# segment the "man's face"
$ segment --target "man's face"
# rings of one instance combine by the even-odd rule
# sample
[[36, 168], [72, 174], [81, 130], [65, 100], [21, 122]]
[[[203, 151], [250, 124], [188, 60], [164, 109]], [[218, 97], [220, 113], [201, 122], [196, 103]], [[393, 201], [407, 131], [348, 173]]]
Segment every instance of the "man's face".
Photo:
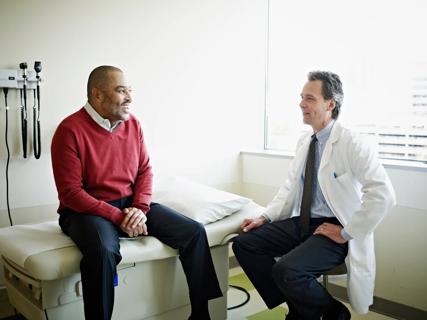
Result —
[[303, 122], [311, 126], [315, 132], [317, 132], [324, 128], [330, 121], [332, 116], [332, 111], [335, 106], [335, 101], [331, 100], [324, 100], [322, 93], [322, 81], [318, 80], [308, 81], [304, 86], [301, 94], [301, 98], [300, 107], [302, 111], [303, 115]]
[[108, 77], [102, 87], [100, 88], [99, 99], [99, 109], [101, 116], [110, 121], [112, 125], [119, 120], [127, 120], [130, 114], [130, 110], [129, 106], [132, 101], [131, 94], [131, 88], [127, 84], [126, 80], [123, 73], [118, 71], [113, 71], [108, 73]]

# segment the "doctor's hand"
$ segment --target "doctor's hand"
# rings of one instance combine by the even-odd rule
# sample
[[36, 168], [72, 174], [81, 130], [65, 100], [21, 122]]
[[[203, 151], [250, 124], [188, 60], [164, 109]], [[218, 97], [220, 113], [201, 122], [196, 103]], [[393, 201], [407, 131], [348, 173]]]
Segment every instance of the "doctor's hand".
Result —
[[324, 223], [317, 227], [313, 234], [323, 235], [329, 238], [335, 242], [340, 244], [344, 244], [348, 241], [342, 237], [341, 232], [343, 228], [342, 226], [329, 223]]
[[133, 237], [137, 236], [141, 234], [148, 235], [146, 223], [147, 219], [146, 215], [138, 208], [131, 207], [123, 209], [125, 216], [121, 223], [120, 228], [130, 236], [128, 237]]
[[244, 220], [240, 227], [244, 231], [242, 232], [247, 232], [251, 230], [252, 229], [257, 228], [266, 223], [266, 221], [265, 217], [261, 216], [260, 217], [252, 219], [244, 219]]

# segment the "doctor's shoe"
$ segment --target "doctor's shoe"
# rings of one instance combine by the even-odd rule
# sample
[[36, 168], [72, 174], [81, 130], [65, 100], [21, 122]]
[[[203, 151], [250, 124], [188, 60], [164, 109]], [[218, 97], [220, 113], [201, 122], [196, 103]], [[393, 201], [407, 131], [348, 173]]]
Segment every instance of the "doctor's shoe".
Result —
[[207, 310], [203, 312], [201, 311], [195, 312], [193, 311], [188, 319], [189, 320], [211, 320], [208, 310]]
[[327, 311], [321, 319], [326, 320], [347, 320], [351, 319], [351, 315], [350, 312], [345, 305], [340, 302], [336, 300], [335, 300], [333, 306], [327, 310]]
[[299, 320], [299, 318], [296, 312], [293, 308], [289, 308], [289, 312], [285, 315], [285, 320]]
[[190, 320], [211, 320], [210, 316], [208, 315], [210, 314], [199, 315], [199, 314], [197, 315], [193, 314], [187, 319]]

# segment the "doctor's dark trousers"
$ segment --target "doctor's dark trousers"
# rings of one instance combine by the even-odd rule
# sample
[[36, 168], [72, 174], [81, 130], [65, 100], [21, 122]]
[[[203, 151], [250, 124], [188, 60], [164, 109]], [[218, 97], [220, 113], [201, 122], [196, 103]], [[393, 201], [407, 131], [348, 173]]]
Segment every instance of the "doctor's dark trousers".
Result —
[[292, 315], [297, 319], [319, 319], [334, 302], [333, 298], [316, 279], [323, 273], [342, 263], [347, 255], [348, 249], [348, 244], [339, 244], [322, 235], [311, 235], [320, 224], [326, 222], [340, 225], [336, 218], [310, 218], [309, 236], [301, 239], [298, 217], [288, 219], [265, 224], [258, 228], [242, 234], [235, 238], [233, 245], [233, 250], [239, 263], [269, 308], [273, 308], [282, 303], [286, 302]]
[[[107, 320], [111, 318], [114, 304], [114, 277], [116, 273], [116, 267], [121, 260], [119, 237], [127, 235], [111, 222], [99, 216], [77, 213], [67, 209], [60, 213], [59, 223], [64, 233], [71, 237], [81, 251], [83, 256], [80, 265], [82, 283], [85, 318], [98, 320], [103, 319]], [[206, 306], [208, 300], [222, 296], [211, 257], [205, 230], [201, 224], [182, 215], [174, 210], [153, 202], [147, 215], [147, 226], [149, 235], [155, 237], [167, 245], [179, 251], [180, 258], [189, 288], [192, 310], [193, 314], [200, 308]], [[131, 206], [131, 198], [125, 198], [109, 203], [121, 209]]]

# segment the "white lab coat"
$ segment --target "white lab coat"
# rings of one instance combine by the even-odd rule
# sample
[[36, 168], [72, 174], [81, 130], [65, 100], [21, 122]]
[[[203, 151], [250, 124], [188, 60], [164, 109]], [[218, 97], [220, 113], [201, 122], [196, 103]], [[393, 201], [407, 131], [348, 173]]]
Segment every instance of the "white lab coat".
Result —
[[[349, 241], [349, 248], [348, 255], [345, 261], [347, 268], [347, 291], [352, 308], [359, 313], [367, 313], [373, 301], [373, 296], [375, 276], [375, 257], [373, 232], [392, 206], [395, 206], [395, 195], [392, 185], [371, 144], [364, 142], [362, 138], [336, 122], [326, 143], [319, 168], [318, 175], [319, 185], [327, 203], [346, 231], [353, 239]], [[311, 134], [308, 134], [299, 140], [296, 155], [289, 168], [288, 176], [285, 183], [267, 207], [264, 215], [268, 217], [272, 222], [299, 215], [302, 190], [300, 180], [308, 152]]]

